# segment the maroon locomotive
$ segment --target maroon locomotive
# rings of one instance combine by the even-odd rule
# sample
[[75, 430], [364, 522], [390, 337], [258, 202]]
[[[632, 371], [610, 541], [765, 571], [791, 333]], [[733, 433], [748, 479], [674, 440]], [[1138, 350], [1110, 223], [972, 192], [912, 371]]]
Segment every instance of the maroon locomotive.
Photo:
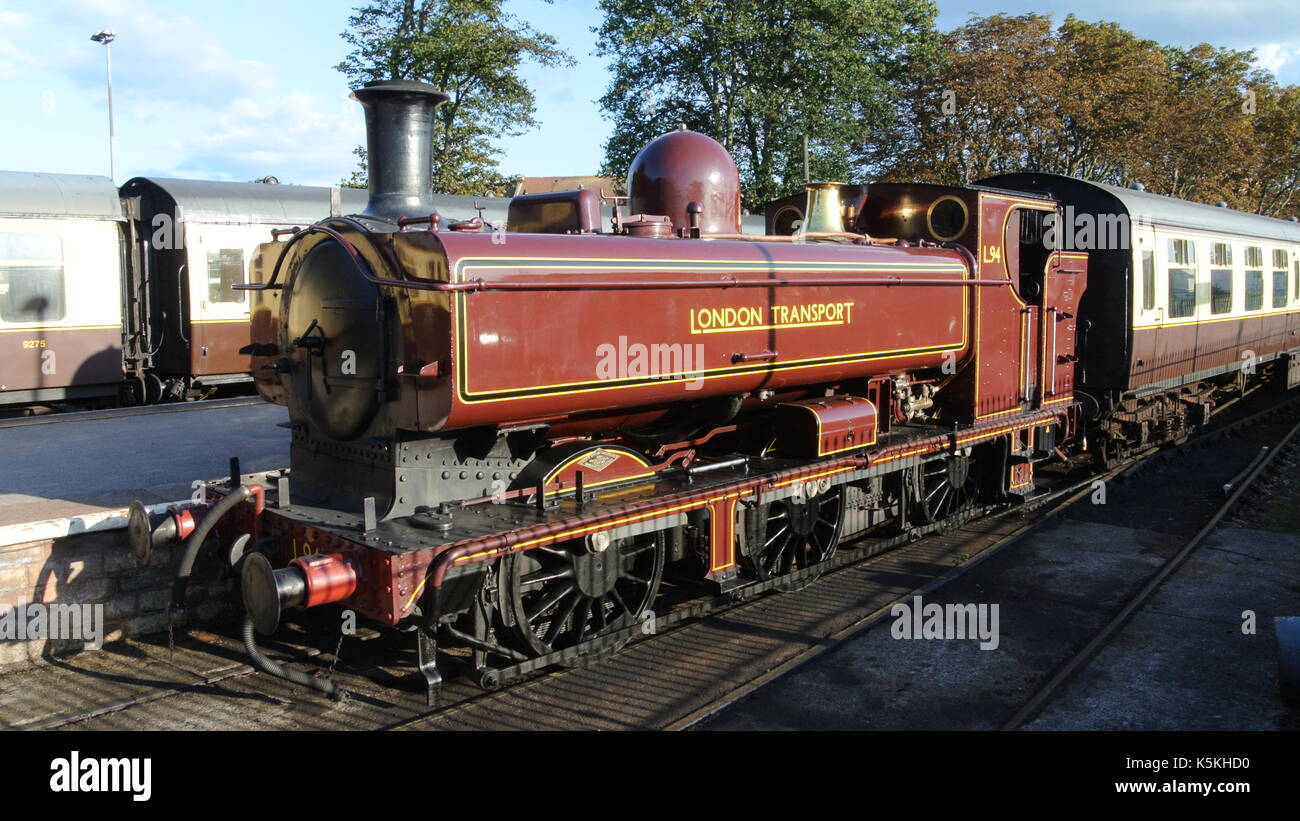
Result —
[[807, 226], [796, 234], [741, 235], [737, 168], [716, 141], [684, 129], [661, 136], [640, 152], [629, 173], [628, 212], [603, 227], [594, 191], [516, 197], [504, 231], [487, 231], [479, 220], [444, 222], [429, 203], [429, 132], [433, 111], [446, 97], [423, 83], [372, 82], [356, 94], [367, 113], [371, 191], [365, 212], [328, 219], [261, 247], [256, 264], [250, 357], [260, 392], [288, 408], [293, 440], [289, 470], [261, 481], [209, 486], [209, 505], [174, 514], [152, 528], [137, 510], [134, 531], [138, 550], [171, 538], [189, 539], [174, 596], [178, 608], [203, 539], [216, 531], [242, 568], [246, 645], [261, 668], [331, 693], [333, 683], [275, 665], [258, 652], [253, 632], [273, 632], [286, 608], [339, 604], [378, 623], [414, 631], [431, 699], [439, 682], [440, 643], [469, 647], [481, 681], [494, 683], [503, 664], [529, 670], [620, 645], [660, 606], [664, 588], [732, 598], [807, 585], [829, 566], [838, 545], [869, 533], [930, 528], [970, 513], [977, 500], [1013, 500], [1034, 494], [1034, 465], [1105, 421], [1099, 403], [1076, 398], [1081, 306], [1088, 304], [1089, 253], [1048, 249], [1035, 227], [1062, 208], [1054, 196], [1001, 187], [812, 186]]

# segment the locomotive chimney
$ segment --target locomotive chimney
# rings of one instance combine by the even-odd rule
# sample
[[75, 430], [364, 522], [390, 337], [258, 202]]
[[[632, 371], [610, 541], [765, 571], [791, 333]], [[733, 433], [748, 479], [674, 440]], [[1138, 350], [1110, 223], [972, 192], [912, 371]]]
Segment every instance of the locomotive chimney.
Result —
[[404, 217], [428, 216], [435, 211], [432, 201], [431, 180], [432, 140], [435, 108], [449, 100], [448, 95], [423, 82], [392, 80], [367, 83], [351, 95], [364, 107], [366, 120], [369, 199], [362, 215], [391, 221]]

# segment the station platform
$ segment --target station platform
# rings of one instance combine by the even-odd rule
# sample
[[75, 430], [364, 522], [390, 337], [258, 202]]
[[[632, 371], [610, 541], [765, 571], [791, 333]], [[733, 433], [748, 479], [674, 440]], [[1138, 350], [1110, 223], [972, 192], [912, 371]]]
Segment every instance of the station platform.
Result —
[[14, 526], [80, 518], [93, 523], [139, 499], [147, 505], [169, 503], [190, 497], [194, 482], [229, 475], [229, 457], [239, 456], [243, 473], [273, 470], [288, 464], [290, 433], [279, 424], [288, 421], [285, 408], [253, 398], [144, 409], [121, 415], [101, 412], [34, 418], [0, 426], [0, 448], [6, 466], [0, 473], [0, 547], [21, 535]]

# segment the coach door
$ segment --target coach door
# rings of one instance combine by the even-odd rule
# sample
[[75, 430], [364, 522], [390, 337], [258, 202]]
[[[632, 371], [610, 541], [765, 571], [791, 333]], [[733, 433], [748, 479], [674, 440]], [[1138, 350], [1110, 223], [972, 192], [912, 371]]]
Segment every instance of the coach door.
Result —
[[234, 374], [248, 371], [248, 358], [237, 352], [249, 343], [247, 292], [233, 287], [247, 281], [246, 273], [250, 247], [249, 229], [243, 225], [189, 225], [187, 235], [190, 294], [191, 364], [192, 374], [199, 375]]

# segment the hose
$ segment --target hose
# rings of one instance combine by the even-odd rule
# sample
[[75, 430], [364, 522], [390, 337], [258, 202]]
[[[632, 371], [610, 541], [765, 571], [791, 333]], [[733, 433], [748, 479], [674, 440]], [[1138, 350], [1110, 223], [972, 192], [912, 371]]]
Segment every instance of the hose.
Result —
[[253, 488], [241, 486], [233, 490], [214, 505], [203, 518], [194, 531], [188, 538], [185, 551], [173, 587], [171, 610], [176, 612], [184, 610], [189, 579], [198, 553], [207, 537], [220, 518], [237, 505], [244, 501], [256, 492]]
[[246, 615], [243, 624], [242, 630], [245, 649], [255, 666], [269, 674], [321, 692], [336, 701], [344, 699], [347, 695], [346, 691], [336, 685], [332, 680], [313, 676], [304, 672], [284, 667], [263, 655], [257, 646], [255, 636], [255, 628], [251, 617]]

